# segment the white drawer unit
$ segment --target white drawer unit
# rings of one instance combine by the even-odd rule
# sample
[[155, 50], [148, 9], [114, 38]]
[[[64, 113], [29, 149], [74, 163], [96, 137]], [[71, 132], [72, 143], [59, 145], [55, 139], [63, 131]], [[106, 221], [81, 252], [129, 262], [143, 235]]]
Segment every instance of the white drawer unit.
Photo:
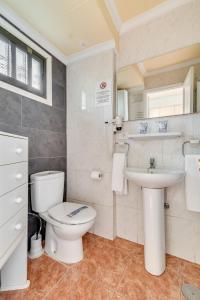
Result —
[[25, 207], [20, 211], [12, 218], [6, 223], [2, 226], [0, 228], [0, 235], [1, 239], [0, 248], [0, 258], [1, 258], [15, 240], [24, 230], [24, 232], [26, 231], [27, 223], [27, 207]]
[[27, 280], [27, 227], [28, 205], [28, 138], [14, 135], [2, 132], [0, 132], [0, 292], [9, 290], [26, 288], [30, 284]]
[[27, 204], [27, 196], [28, 198], [27, 191], [27, 186], [26, 184], [22, 186], [21, 186], [14, 190], [8, 193], [1, 197], [0, 198], [0, 208], [1, 206], [0, 213], [0, 227], [5, 223], [11, 218], [20, 210]]
[[24, 162], [20, 163], [12, 164], [8, 165], [0, 166], [0, 196], [1, 196], [10, 191], [26, 183], [27, 183], [28, 173], [28, 167], [27, 162]]
[[11, 136], [1, 135], [1, 132], [0, 134], [0, 165], [2, 165], [14, 163], [24, 161], [28, 161], [28, 142], [27, 138], [16, 138]]

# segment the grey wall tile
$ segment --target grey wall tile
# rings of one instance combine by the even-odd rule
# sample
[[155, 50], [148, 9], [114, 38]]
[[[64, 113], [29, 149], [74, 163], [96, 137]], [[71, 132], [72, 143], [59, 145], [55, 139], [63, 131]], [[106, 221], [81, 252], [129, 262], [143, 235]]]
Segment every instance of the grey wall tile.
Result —
[[57, 157], [49, 159], [49, 170], [58, 170], [66, 172], [66, 157]]
[[56, 83], [64, 87], [66, 86], [66, 66], [61, 63], [60, 61], [55, 58], [53, 58], [52, 75], [53, 83]]
[[64, 110], [57, 109], [53, 107], [43, 104], [40, 103], [24, 97], [22, 99], [22, 126], [31, 128], [35, 128], [43, 130], [47, 130], [59, 132], [66, 132], [66, 114]]
[[66, 97], [66, 94], [65, 87], [61, 86], [57, 84], [53, 84], [52, 97], [52, 101], [53, 107], [57, 107], [61, 109], [65, 109], [66, 99], [65, 101]]
[[0, 89], [0, 122], [14, 126], [19, 125], [21, 125], [21, 96], [19, 96], [19, 95], [3, 89], [1, 87]]
[[60, 133], [49, 131], [40, 130], [34, 129], [29, 129], [27, 135], [29, 138], [29, 157], [31, 158], [44, 157], [50, 157], [65, 156], [66, 154], [66, 137], [65, 133]]

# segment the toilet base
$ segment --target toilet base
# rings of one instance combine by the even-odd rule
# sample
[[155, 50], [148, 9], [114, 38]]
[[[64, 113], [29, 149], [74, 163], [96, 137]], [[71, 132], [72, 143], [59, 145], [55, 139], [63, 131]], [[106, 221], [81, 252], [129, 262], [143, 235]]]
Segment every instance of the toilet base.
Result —
[[57, 235], [55, 233], [53, 229], [53, 226], [47, 222], [46, 227], [45, 249], [45, 252], [50, 256], [56, 260], [62, 261], [62, 262], [70, 264], [72, 263], [76, 263], [82, 260], [83, 258], [83, 252], [82, 237], [79, 238], [74, 240], [70, 240], [62, 239]]

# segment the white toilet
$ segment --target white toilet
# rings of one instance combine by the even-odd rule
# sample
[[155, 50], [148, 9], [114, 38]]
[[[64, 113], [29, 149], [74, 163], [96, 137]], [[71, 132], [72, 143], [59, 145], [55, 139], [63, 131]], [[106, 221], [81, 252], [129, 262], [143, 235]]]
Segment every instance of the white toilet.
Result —
[[[63, 202], [64, 182], [64, 172], [56, 171], [46, 171], [31, 175], [31, 202], [33, 211], [38, 212], [42, 219], [43, 219], [47, 222], [46, 227], [45, 250], [51, 257], [66, 263], [75, 263], [83, 259], [83, 255], [82, 236], [93, 226], [96, 215], [96, 211], [92, 207], [81, 204], [68, 202]], [[79, 208], [83, 208], [72, 216], [68, 215]]]

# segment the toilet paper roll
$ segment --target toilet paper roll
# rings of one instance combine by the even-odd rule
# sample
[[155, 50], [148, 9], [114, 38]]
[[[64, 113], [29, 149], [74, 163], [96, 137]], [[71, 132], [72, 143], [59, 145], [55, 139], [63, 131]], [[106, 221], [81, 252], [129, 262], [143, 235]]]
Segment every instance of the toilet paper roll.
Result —
[[94, 180], [101, 180], [102, 178], [102, 173], [99, 171], [92, 171], [90, 175], [90, 178]]

